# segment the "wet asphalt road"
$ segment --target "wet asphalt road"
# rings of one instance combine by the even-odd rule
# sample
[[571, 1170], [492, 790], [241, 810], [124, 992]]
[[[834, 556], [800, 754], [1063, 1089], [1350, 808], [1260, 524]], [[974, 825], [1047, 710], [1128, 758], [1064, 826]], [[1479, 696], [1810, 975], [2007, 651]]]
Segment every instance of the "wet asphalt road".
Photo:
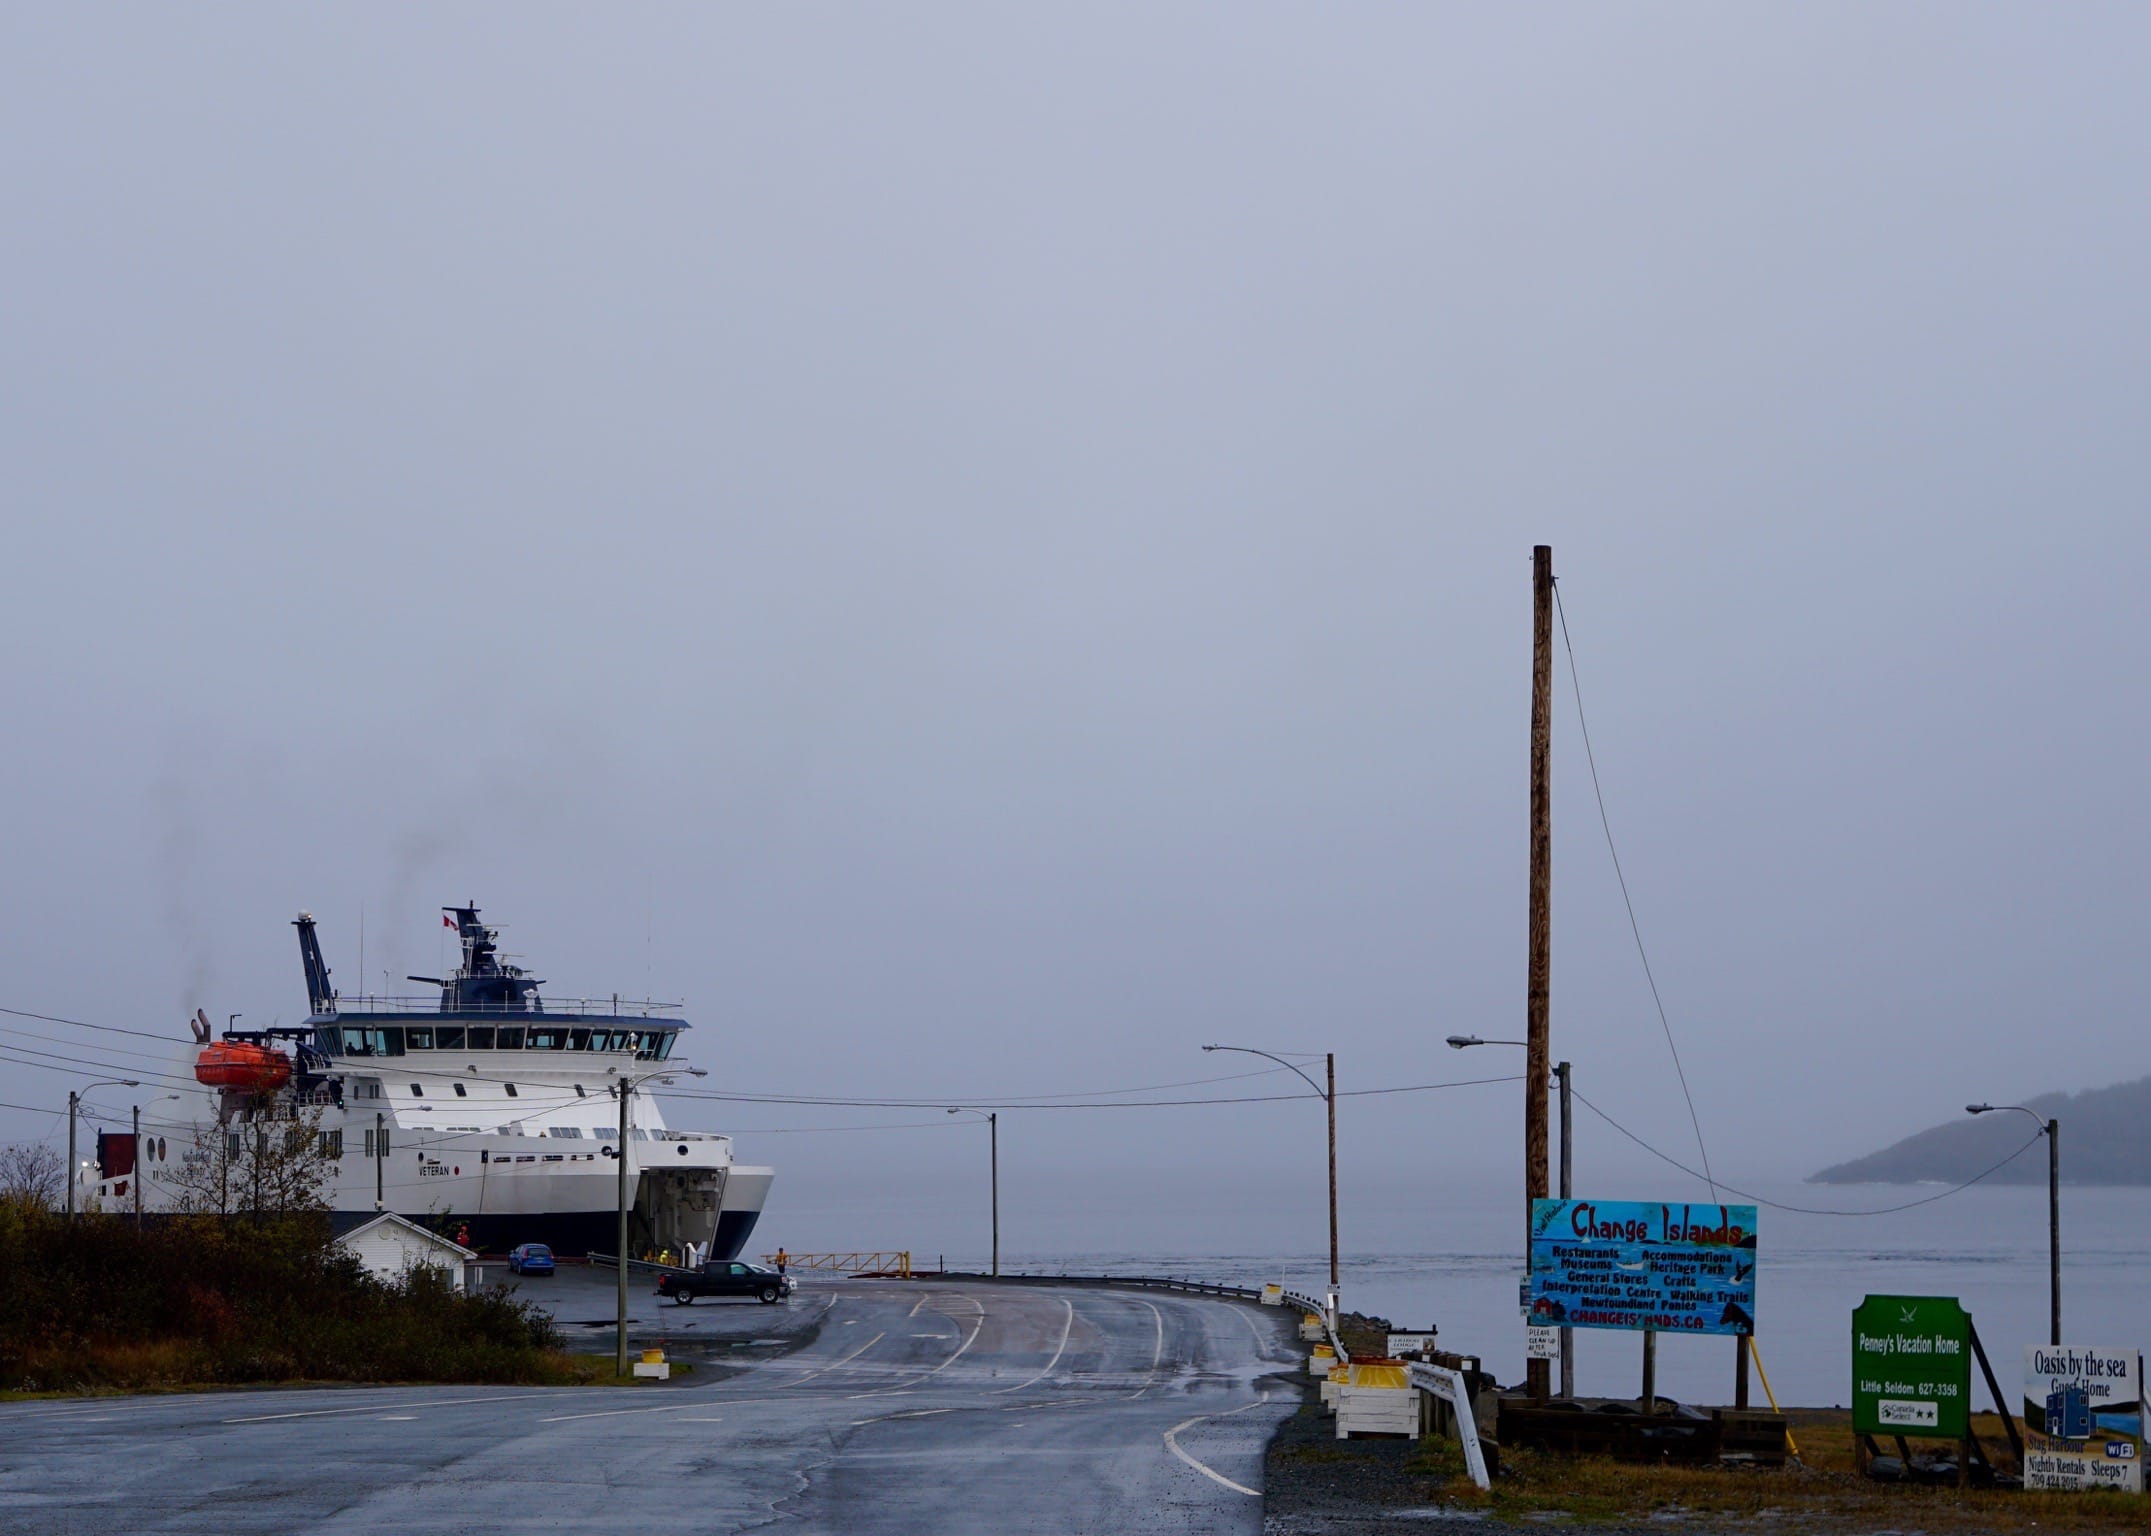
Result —
[[[887, 1281], [812, 1282], [780, 1307], [733, 1302], [657, 1307], [638, 1285], [632, 1339], [662, 1333], [674, 1357], [699, 1363], [682, 1380], [634, 1389], [361, 1388], [47, 1401], [0, 1406], [0, 1528], [14, 1536], [84, 1533], [588, 1532], [614, 1536], [763, 1529], [853, 1533], [1078, 1532], [1259, 1532], [1263, 1446], [1298, 1398], [1272, 1377], [1299, 1359], [1280, 1312], [1173, 1293]], [[611, 1332], [581, 1326], [610, 1313], [608, 1279], [565, 1270], [549, 1295], [576, 1348], [609, 1348]]]

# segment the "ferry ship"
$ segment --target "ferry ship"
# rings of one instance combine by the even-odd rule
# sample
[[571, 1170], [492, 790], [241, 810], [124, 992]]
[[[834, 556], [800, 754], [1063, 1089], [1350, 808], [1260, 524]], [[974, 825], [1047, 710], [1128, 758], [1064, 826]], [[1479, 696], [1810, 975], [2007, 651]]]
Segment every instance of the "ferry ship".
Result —
[[[426, 997], [342, 996], [333, 988], [311, 914], [300, 912], [295, 925], [311, 1008], [304, 1026], [212, 1034], [199, 1011], [180, 1074], [199, 1083], [213, 1114], [192, 1132], [146, 1128], [137, 1149], [133, 1135], [100, 1136], [98, 1164], [82, 1175], [105, 1210], [167, 1212], [201, 1196], [185, 1165], [221, 1135], [236, 1154], [243, 1136], [288, 1134], [300, 1118], [317, 1121], [332, 1219], [340, 1232], [388, 1211], [448, 1233], [485, 1252], [538, 1241], [568, 1256], [617, 1248], [620, 1160], [626, 1159], [630, 1249], [735, 1258], [750, 1238], [774, 1177], [773, 1168], [738, 1164], [728, 1135], [670, 1129], [648, 1088], [686, 1071], [678, 1005], [619, 999], [542, 999], [543, 982], [501, 958], [498, 933], [472, 905], [441, 909], [461, 942], [462, 964], [449, 976], [407, 978], [440, 988], [437, 1002]], [[629, 1134], [620, 1140], [621, 1084], [628, 1084]]]

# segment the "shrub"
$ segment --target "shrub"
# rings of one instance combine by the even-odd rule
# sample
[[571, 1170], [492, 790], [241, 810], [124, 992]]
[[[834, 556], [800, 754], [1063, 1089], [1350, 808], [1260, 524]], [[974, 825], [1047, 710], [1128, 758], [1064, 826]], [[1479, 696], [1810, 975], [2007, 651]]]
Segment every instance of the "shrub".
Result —
[[127, 1388], [283, 1380], [537, 1382], [580, 1379], [549, 1314], [498, 1289], [461, 1296], [439, 1270], [421, 1268], [397, 1283], [382, 1283], [331, 1242], [327, 1220], [317, 1214], [250, 1220], [213, 1216], [180, 1217], [137, 1228], [122, 1217], [88, 1216], [74, 1220], [12, 1202], [0, 1205], [0, 1389]]

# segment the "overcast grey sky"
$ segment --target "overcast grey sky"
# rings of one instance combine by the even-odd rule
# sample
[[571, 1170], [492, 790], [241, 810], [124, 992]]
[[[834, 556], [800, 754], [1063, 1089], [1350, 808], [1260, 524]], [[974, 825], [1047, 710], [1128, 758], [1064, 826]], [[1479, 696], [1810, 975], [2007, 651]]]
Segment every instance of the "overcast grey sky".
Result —
[[[986, 1097], [1202, 1078], [1206, 1039], [1338, 1053], [1347, 1088], [1508, 1069], [1439, 1040], [1522, 1028], [1530, 545], [1554, 545], [1616, 832], [1720, 1174], [1799, 1175], [1987, 1099], [2151, 1072], [2144, 1020], [2147, 172], [2145, 11], [2120, 5], [1274, 6], [568, 9], [6, 8], [0, 15], [0, 460], [5, 508], [0, 1004], [175, 1033], [190, 1009], [294, 1020], [305, 1005], [288, 919], [310, 907], [348, 990], [365, 912], [368, 984], [438, 961], [438, 904], [475, 897], [555, 987], [684, 996], [712, 1087]], [[1678, 1153], [1693, 1145], [1597, 827], [1564, 674], [1556, 746], [1554, 1039], [1592, 1096]], [[1319, 1113], [1276, 1106], [1011, 1119], [1010, 1178], [1096, 1172], [1108, 1195], [1319, 1157]], [[971, 1140], [928, 1132], [762, 1137], [810, 1113], [710, 1106], [675, 1113], [780, 1164], [778, 1196], [975, 1167]], [[1457, 1165], [1513, 1173], [1518, 1087], [1350, 1106], [1347, 1178]], [[1591, 1152], [1624, 1193], [1689, 1194], [1598, 1136]], [[68, 1077], [0, 1064], [0, 1100], [59, 1104]], [[44, 1134], [54, 1119], [7, 1112], [0, 1137]]]

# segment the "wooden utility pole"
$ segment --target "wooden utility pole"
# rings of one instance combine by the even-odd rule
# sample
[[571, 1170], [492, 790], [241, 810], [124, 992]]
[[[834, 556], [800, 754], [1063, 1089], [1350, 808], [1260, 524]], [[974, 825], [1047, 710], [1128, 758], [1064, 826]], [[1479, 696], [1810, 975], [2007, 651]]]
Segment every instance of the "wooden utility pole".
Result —
[[616, 1170], [617, 1219], [616, 1286], [616, 1377], [628, 1377], [628, 1317], [627, 1278], [629, 1262], [628, 1243], [628, 1187], [627, 1180], [630, 1127], [630, 1082], [624, 1075], [615, 1086], [618, 1094], [618, 1148]]
[[[1550, 754], [1552, 698], [1554, 581], [1550, 546], [1535, 546], [1533, 553], [1533, 660], [1530, 753], [1530, 826], [1525, 1121], [1525, 1171], [1527, 1234], [1531, 1201], [1548, 1197], [1548, 1090], [1551, 1061], [1549, 1021], [1551, 836], [1550, 831]], [[1527, 1364], [1530, 1396], [1543, 1400], [1550, 1395], [1549, 1361], [1534, 1359]]]
[[1326, 1054], [1326, 1087], [1325, 1094], [1328, 1124], [1330, 1287], [1331, 1311], [1335, 1311], [1340, 1282], [1337, 1185], [1335, 1056], [1333, 1052]]

